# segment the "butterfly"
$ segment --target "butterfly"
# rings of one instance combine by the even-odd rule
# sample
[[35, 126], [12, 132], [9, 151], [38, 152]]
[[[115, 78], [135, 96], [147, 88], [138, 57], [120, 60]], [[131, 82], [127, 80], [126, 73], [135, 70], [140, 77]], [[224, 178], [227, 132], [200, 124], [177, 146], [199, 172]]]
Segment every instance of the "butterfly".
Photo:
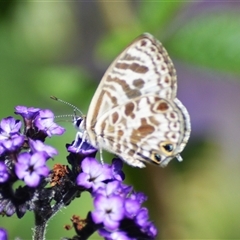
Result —
[[106, 71], [92, 99], [86, 116], [83, 116], [74, 123], [79, 129], [76, 139], [80, 137], [94, 147], [100, 150], [100, 156], [102, 162], [102, 149], [106, 150], [118, 156], [129, 165], [142, 168], [147, 163], [152, 163], [164, 167], [175, 157], [180, 161], [182, 161], [180, 154], [188, 141], [191, 130], [190, 118], [187, 110], [183, 104], [176, 98], [177, 86], [176, 72], [173, 64], [167, 52], [160, 42], [148, 33], [144, 33], [133, 41], [113, 62]]

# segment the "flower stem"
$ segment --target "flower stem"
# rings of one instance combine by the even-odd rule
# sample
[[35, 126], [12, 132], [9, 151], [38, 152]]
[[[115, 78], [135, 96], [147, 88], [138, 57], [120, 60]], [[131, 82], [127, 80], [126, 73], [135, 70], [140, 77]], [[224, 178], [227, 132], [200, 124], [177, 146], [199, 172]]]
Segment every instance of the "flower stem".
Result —
[[47, 221], [44, 220], [40, 215], [35, 212], [35, 226], [33, 230], [33, 238], [31, 239], [36, 240], [45, 240], [46, 229], [47, 225]]

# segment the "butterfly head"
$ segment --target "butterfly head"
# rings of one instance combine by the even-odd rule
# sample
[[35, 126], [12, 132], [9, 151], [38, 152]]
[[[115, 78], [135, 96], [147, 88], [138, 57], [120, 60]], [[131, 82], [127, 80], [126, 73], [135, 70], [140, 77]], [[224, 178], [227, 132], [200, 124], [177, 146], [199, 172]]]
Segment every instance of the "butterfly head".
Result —
[[81, 116], [81, 117], [74, 115], [73, 118], [73, 124], [78, 131], [83, 132], [85, 128], [85, 116]]

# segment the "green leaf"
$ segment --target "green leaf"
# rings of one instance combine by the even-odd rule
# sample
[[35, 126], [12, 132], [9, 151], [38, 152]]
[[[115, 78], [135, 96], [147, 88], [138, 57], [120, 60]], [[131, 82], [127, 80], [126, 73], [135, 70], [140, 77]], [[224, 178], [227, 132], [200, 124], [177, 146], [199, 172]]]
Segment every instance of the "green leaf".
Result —
[[83, 69], [79, 67], [71, 67], [62, 66], [58, 66], [54, 66], [44, 67], [35, 72], [33, 79], [37, 79], [33, 86], [36, 88], [35, 91], [42, 88], [42, 86], [47, 86], [45, 90], [38, 93], [42, 95], [42, 100], [48, 96], [54, 95], [64, 100], [69, 101], [74, 104], [75, 103], [83, 112], [87, 112], [86, 111], [96, 87], [93, 80], [91, 79], [90, 74]]
[[100, 62], [105, 64], [110, 62], [119, 55], [120, 52], [127, 46], [136, 38], [140, 35], [145, 32], [150, 32], [152, 35], [159, 31], [164, 32], [160, 30], [175, 16], [177, 11], [183, 4], [182, 2], [174, 2], [160, 1], [154, 2], [148, 1], [139, 3], [139, 7], [136, 11], [136, 13], [132, 19], [137, 19], [137, 21], [129, 22], [128, 26], [117, 27], [110, 31], [101, 38], [96, 47], [95, 52], [96, 62]]
[[131, 42], [132, 41], [137, 37], [143, 33], [143, 32], [136, 27], [136, 28], [131, 30], [131, 31], [127, 29], [118, 29], [109, 33], [105, 34], [103, 38], [99, 40], [95, 49], [95, 58], [97, 63], [100, 63], [105, 65], [108, 64], [114, 60]]
[[240, 17], [239, 13], [234, 11], [223, 12], [218, 12], [206, 14], [197, 17], [190, 22], [179, 29], [173, 37], [167, 42], [166, 46], [172, 56], [174, 55], [180, 59], [199, 65], [223, 71], [240, 74]]
[[155, 33], [157, 29], [158, 32], [162, 32], [163, 28], [170, 22], [172, 18], [176, 16], [177, 12], [182, 5], [187, 3], [177, 1], [142, 1], [139, 7], [139, 13], [138, 15], [142, 25], [147, 31], [154, 33]]

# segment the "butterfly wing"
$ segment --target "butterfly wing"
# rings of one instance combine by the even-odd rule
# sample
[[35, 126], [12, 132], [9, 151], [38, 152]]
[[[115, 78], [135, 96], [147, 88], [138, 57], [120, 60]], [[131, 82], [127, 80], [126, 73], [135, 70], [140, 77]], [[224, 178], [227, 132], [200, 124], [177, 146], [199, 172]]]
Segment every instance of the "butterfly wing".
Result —
[[176, 78], [176, 72], [172, 62], [162, 44], [151, 35], [146, 33], [134, 40], [112, 63], [104, 75], [95, 93], [90, 104], [87, 116], [87, 127], [93, 127], [100, 117], [114, 107], [124, 104], [139, 96], [143, 96], [147, 94], [153, 94], [166, 99], [174, 99], [176, 96], [177, 85]]
[[95, 133], [96, 140], [102, 148], [114, 153], [120, 157], [129, 164], [133, 166], [144, 167], [144, 162], [153, 163], [162, 166], [166, 166], [168, 162], [182, 151], [188, 140], [190, 132], [190, 125], [189, 116], [186, 109], [179, 100], [170, 101], [159, 97], [158, 96], [150, 94], [136, 98], [130, 102], [114, 108], [105, 114], [101, 116], [95, 126]]
[[118, 155], [132, 166], [144, 167], [144, 162], [153, 162], [162, 166], [166, 165], [173, 157], [178, 155], [183, 149], [189, 137], [190, 131], [190, 120], [186, 109], [176, 97], [177, 86], [175, 69], [172, 62], [162, 44], [149, 34], [143, 34], [130, 44], [114, 61], [110, 66], [104, 75], [95, 93], [90, 105], [86, 120], [85, 128], [86, 138], [93, 146], [101, 149], [105, 149]]

